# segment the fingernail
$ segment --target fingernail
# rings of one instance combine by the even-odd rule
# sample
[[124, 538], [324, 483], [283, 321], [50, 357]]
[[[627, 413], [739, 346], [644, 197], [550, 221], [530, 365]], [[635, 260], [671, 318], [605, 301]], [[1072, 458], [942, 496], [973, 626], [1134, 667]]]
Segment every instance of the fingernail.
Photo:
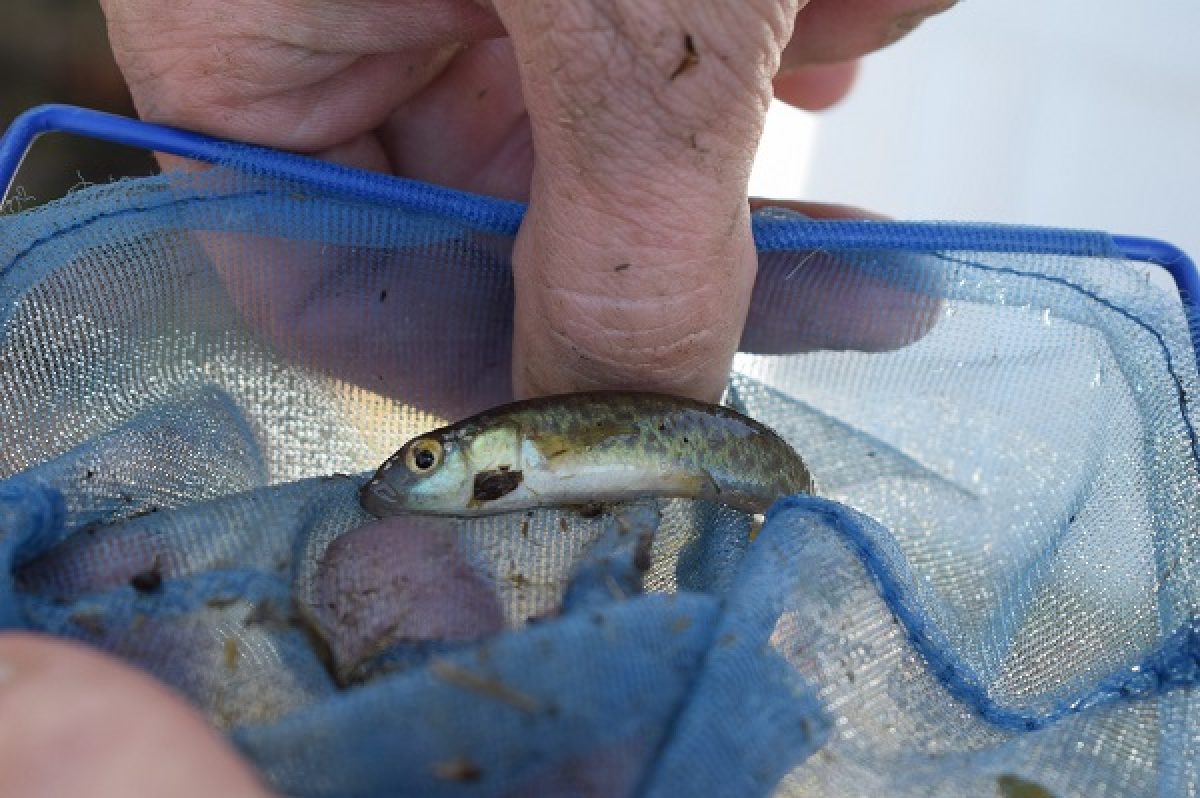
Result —
[[15, 670], [0, 660], [0, 685], [2, 685], [15, 675]]

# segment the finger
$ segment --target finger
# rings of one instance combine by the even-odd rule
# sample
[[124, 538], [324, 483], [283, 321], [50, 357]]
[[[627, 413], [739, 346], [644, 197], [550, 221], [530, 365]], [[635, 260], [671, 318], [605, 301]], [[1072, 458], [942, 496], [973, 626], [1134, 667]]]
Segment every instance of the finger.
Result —
[[141, 796], [268, 796], [268, 792], [251, 770], [200, 717], [175, 696], [143, 674], [80, 645], [23, 634], [0, 634], [0, 795], [33, 798], [40, 796], [86, 795], [95, 798]]
[[759, 279], [752, 298], [751, 313], [738, 348], [745, 353], [779, 355], [824, 350], [840, 351], [883, 352], [897, 350], [926, 336], [940, 319], [942, 303], [936, 295], [908, 290], [903, 286], [862, 271], [851, 256], [821, 250], [762, 254]]
[[893, 43], [915, 29], [926, 19], [952, 7], [957, 0], [812, 0], [800, 13], [796, 21], [795, 32], [782, 57], [781, 71], [786, 72], [794, 67], [850, 61]]
[[524, 395], [615, 387], [653, 390], [716, 399], [723, 388], [747, 309], [757, 265], [745, 199], [751, 163], [771, 94], [770, 80], [796, 11], [796, 2], [713, 3], [574, 0], [550, 6], [508, 0], [494, 3], [514, 42], [533, 134], [535, 158], [530, 207], [514, 248], [515, 308], [514, 389]]
[[[760, 267], [751, 302], [751, 311], [738, 349], [752, 354], [788, 354], [819, 350], [893, 351], [928, 335], [941, 317], [942, 302], [938, 296], [909, 290], [898, 284], [861, 271], [850, 256], [823, 250], [784, 252], [760, 253]], [[806, 202], [752, 199], [750, 205], [755, 210], [767, 207], [789, 209], [814, 219], [884, 221], [886, 216], [849, 206]]]
[[150, 120], [275, 147], [314, 152], [342, 145], [382, 123], [397, 106], [433, 80], [466, 42], [499, 36], [504, 32], [494, 14], [470, 0], [355, 0], [351, 2], [268, 0], [246, 3], [233, 0], [103, 0], [113, 50], [141, 115]]
[[779, 73], [773, 81], [774, 92], [777, 99], [799, 108], [811, 111], [823, 110], [837, 103], [847, 95], [855, 82], [858, 72], [858, 61], [849, 61], [835, 64], [820, 64], [796, 68]]
[[507, 38], [475, 43], [458, 55], [447, 69], [424, 90], [391, 115], [379, 134], [391, 169], [404, 176], [477, 193], [527, 201], [532, 163], [532, 144], [511, 43]]
[[[450, 241], [399, 246], [387, 250], [269, 237], [205, 232], [201, 240], [236, 309], [250, 327], [276, 347], [279, 353], [311, 368], [448, 419], [462, 417], [511, 399], [509, 357], [512, 323], [510, 276], [505, 265], [508, 238], [495, 242], [482, 235], [457, 243]], [[472, 268], [445, 268], [448, 256], [472, 264]]]

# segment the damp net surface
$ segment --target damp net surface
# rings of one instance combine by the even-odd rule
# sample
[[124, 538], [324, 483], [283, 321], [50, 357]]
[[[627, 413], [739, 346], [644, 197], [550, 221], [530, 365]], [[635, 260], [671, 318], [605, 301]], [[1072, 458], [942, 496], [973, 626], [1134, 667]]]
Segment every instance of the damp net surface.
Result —
[[1181, 302], [1146, 268], [1120, 258], [1106, 237], [1062, 233], [1064, 255], [1022, 249], [1025, 230], [858, 225], [878, 245], [813, 248], [821, 224], [775, 211], [756, 217], [761, 273], [725, 401], [779, 431], [809, 462], [819, 495], [780, 500], [755, 538], [748, 517], [708, 504], [666, 500], [649, 508], [657, 528], [644, 590], [623, 590], [612, 519], [550, 509], [474, 520], [411, 519], [382, 531], [356, 504], [362, 478], [412, 435], [508, 399], [512, 230], [490, 217], [499, 205], [475, 198], [440, 212], [218, 170], [91, 187], [39, 209], [0, 218], [0, 621], [88, 642], [147, 669], [201, 709], [283, 794], [301, 796], [472, 795], [936, 795], [1059, 796], [1196, 795], [1200, 771], [1200, 484], [1194, 410], [1196, 363]]

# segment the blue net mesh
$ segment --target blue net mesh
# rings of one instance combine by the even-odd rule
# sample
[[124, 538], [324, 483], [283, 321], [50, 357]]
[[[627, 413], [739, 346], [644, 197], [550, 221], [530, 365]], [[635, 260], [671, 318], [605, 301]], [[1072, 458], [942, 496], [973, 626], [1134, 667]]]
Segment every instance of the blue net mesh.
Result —
[[42, 208], [0, 218], [0, 615], [5, 628], [34, 629], [87, 641], [142, 666], [192, 700], [285, 794], [303, 796], [627, 794], [650, 795], [1195, 795], [1200, 774], [1200, 567], [1200, 463], [1195, 426], [1196, 362], [1183, 305], [1152, 269], [1123, 259], [1104, 236], [992, 228], [813, 222], [772, 210], [755, 218], [761, 274], [725, 401], [779, 431], [810, 463], [820, 496], [781, 500], [755, 537], [748, 517], [716, 505], [668, 500], [643, 509], [656, 529], [644, 592], [621, 590], [614, 520], [553, 509], [473, 520], [414, 520], [411, 534], [387, 541], [366, 535], [355, 493], [364, 476], [411, 435], [508, 399], [513, 206], [474, 198], [418, 203], [423, 187], [399, 184], [384, 198], [343, 183], [295, 183], [228, 168], [91, 187]]

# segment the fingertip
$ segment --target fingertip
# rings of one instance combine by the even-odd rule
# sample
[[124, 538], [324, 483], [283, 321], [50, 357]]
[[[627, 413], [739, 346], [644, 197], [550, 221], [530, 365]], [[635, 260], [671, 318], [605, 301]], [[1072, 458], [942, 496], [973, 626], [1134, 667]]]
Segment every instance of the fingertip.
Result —
[[[785, 354], [823, 350], [873, 352], [895, 351], [919, 340], [931, 332], [943, 316], [944, 302], [936, 292], [923, 292], [861, 273], [852, 258], [821, 249], [795, 253], [773, 252], [759, 255], [775, 263], [755, 286], [749, 318], [740, 343], [740, 351], [757, 354]], [[778, 208], [795, 211], [815, 221], [887, 221], [889, 217], [853, 206], [768, 199], [750, 199], [751, 210]], [[781, 261], [786, 278], [779, 280]]]
[[811, 111], [825, 110], [841, 101], [852, 89], [859, 71], [859, 61], [854, 60], [831, 64], [818, 64], [788, 69], [780, 72], [773, 81], [774, 94], [777, 99], [795, 107]]
[[110, 796], [169, 795], [180, 797], [222, 795], [257, 797], [269, 795], [253, 772], [195, 711], [147, 675], [80, 644], [24, 633], [0, 633], [0, 796], [88, 795], [103, 798]]
[[813, 0], [802, 8], [797, 18], [793, 36], [784, 52], [782, 62], [784, 67], [849, 61], [885, 47], [899, 40], [919, 26], [921, 22], [952, 7], [957, 0]]

